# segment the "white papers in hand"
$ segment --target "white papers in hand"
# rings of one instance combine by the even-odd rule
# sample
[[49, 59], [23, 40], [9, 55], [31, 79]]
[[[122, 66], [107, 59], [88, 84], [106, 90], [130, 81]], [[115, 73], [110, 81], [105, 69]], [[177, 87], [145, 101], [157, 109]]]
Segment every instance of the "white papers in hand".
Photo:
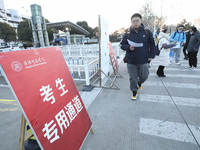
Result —
[[180, 47], [181, 44], [180, 43], [176, 43], [176, 46], [172, 47], [174, 48], [180, 48], [181, 46]]
[[128, 39], [127, 38], [128, 43], [130, 46], [139, 47], [143, 47], [143, 43], [136, 43], [132, 41], [131, 41]]

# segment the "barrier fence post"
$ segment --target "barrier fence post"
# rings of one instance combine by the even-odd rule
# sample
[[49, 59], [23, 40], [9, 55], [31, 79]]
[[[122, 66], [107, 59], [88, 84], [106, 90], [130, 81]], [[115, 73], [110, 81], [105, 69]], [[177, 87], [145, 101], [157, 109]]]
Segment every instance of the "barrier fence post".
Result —
[[89, 70], [89, 67], [88, 62], [87, 60], [85, 63], [85, 74], [86, 84], [83, 88], [82, 91], [90, 91], [95, 87], [90, 84]]
[[80, 47], [79, 51], [80, 49], [80, 57], [82, 57], [82, 48]]
[[87, 61], [86, 60], [85, 67], [85, 76], [86, 82], [86, 86], [89, 86], [90, 85], [89, 72], [89, 66]]
[[69, 53], [69, 57], [71, 57], [71, 53], [70, 48], [69, 46], [67, 49]]

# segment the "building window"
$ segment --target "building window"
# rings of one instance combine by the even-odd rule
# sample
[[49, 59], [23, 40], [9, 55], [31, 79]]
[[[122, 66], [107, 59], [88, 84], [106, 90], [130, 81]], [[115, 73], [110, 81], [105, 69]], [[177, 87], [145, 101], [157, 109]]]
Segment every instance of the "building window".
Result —
[[10, 17], [12, 17], [10, 16], [12, 15], [7, 13], [7, 16]]
[[1, 9], [1, 13], [5, 13], [5, 10]]

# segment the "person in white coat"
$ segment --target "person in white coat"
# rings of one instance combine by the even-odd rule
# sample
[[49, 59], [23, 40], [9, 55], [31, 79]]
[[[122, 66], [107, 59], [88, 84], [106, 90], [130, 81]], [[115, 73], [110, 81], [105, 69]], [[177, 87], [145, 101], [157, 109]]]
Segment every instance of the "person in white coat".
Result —
[[164, 29], [163, 31], [159, 33], [158, 40], [159, 40], [158, 47], [159, 51], [160, 49], [160, 53], [158, 57], [159, 62], [159, 66], [157, 70], [157, 75], [160, 77], [165, 77], [164, 70], [165, 66], [168, 66], [170, 62], [169, 63], [169, 58], [170, 48], [168, 47], [172, 47], [168, 45], [170, 45], [170, 37], [168, 33], [169, 33], [169, 30], [168, 29]]

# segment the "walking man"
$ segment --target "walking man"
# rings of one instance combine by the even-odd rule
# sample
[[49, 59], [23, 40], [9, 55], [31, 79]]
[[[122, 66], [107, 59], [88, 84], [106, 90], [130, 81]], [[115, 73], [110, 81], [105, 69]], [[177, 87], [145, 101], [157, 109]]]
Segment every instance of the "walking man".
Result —
[[196, 27], [191, 27], [190, 31], [191, 35], [190, 41], [189, 42], [188, 47], [187, 51], [188, 49], [189, 64], [191, 70], [196, 70], [197, 66], [197, 54], [199, 49], [200, 41], [200, 34]]
[[186, 41], [186, 35], [184, 31], [183, 32], [184, 27], [183, 25], [179, 25], [178, 29], [176, 30], [178, 31], [173, 32], [171, 36], [170, 37], [170, 41], [176, 43], [174, 44], [178, 44], [173, 48], [172, 49], [173, 53], [174, 52], [175, 57], [175, 61], [177, 65], [178, 65], [182, 64], [180, 62], [180, 58], [181, 48], [184, 44]]
[[[130, 91], [131, 89], [133, 95], [130, 99], [135, 100], [137, 97], [138, 93], [138, 89], [141, 89], [141, 85], [147, 80], [149, 73], [149, 66], [148, 62], [149, 62], [155, 57], [156, 51], [157, 50], [155, 44], [152, 32], [149, 30], [144, 28], [143, 24], [142, 23], [142, 17], [140, 14], [136, 13], [131, 17], [131, 26], [128, 32], [125, 33], [121, 42], [121, 49], [126, 51], [126, 56], [127, 68], [129, 73], [130, 81]], [[140, 45], [131, 46], [128, 41], [129, 40], [138, 44]]]

